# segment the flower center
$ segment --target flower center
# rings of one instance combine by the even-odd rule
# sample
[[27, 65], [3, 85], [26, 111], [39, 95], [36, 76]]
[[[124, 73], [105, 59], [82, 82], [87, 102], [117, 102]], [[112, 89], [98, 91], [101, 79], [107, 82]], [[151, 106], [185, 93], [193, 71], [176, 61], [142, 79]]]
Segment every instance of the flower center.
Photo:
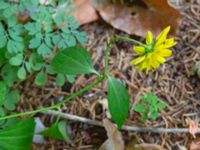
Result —
[[153, 44], [149, 45], [148, 45], [145, 47], [146, 53], [149, 53], [153, 51]]
[[149, 45], [146, 45], [145, 48], [146, 53], [149, 53], [153, 51], [154, 49], [155, 42], [153, 42]]

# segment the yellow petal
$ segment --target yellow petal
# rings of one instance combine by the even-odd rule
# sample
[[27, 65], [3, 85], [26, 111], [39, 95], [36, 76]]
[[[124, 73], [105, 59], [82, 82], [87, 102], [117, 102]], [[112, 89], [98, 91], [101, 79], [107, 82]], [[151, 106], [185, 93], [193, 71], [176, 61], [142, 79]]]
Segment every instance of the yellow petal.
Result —
[[152, 65], [153, 68], [156, 69], [160, 66], [160, 63], [156, 60], [154, 60], [151, 65]]
[[146, 65], [146, 74], [148, 74], [151, 69], [151, 59], [148, 59]]
[[161, 57], [163, 56], [157, 55], [156, 54], [156, 59], [159, 63], [163, 64], [165, 62], [165, 58]]
[[153, 59], [152, 63], [152, 67], [155, 69], [159, 67], [160, 66], [160, 62], [157, 60], [157, 56], [154, 52], [154, 54], [152, 54], [152, 61]]
[[164, 57], [168, 57], [172, 55], [172, 51], [168, 49], [163, 49], [162, 51], [161, 49], [160, 56]]
[[138, 55], [143, 55], [145, 52], [145, 48], [141, 46], [134, 46], [133, 49]]
[[138, 57], [130, 62], [131, 64], [136, 65], [142, 62], [145, 58], [145, 56], [142, 56]]
[[166, 40], [164, 45], [168, 48], [173, 46], [176, 45], [176, 41], [175, 43], [174, 38], [171, 38]]
[[153, 36], [151, 32], [149, 30], [146, 35], [146, 44], [149, 45], [153, 42]]
[[155, 49], [154, 52], [159, 55], [163, 57], [168, 57], [172, 55], [172, 51], [168, 49]]
[[136, 69], [139, 71], [141, 71], [145, 69], [146, 67], [146, 61], [143, 61], [142, 63], [136, 66]]
[[156, 39], [156, 43], [155, 46], [156, 46], [163, 43], [166, 39], [167, 38], [167, 34], [168, 34], [170, 30], [170, 26], [167, 27], [158, 35]]
[[171, 39], [167, 39], [164, 44], [162, 44], [155, 46], [155, 49], [167, 49], [176, 45], [176, 41], [175, 43], [174, 38], [169, 38]]

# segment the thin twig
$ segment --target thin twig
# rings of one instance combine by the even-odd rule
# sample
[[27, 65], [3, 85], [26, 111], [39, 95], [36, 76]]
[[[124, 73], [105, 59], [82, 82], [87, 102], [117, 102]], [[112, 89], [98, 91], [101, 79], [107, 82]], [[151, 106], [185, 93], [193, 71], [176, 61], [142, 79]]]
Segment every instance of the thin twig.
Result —
[[[141, 132], [146, 132], [163, 133], [189, 133], [189, 129], [187, 128], [150, 128], [144, 127], [130, 126], [124, 125], [122, 128], [122, 130], [128, 131]], [[92, 120], [90, 119], [78, 116], [65, 113], [61, 113], [61, 118], [66, 119], [73, 121], [84, 123], [97, 126], [103, 127], [103, 125], [101, 121]], [[59, 115], [59, 112], [57, 111], [48, 110], [50, 111], [41, 112], [44, 114], [48, 115], [55, 116]], [[200, 133], [200, 129], [198, 129], [197, 133]]]

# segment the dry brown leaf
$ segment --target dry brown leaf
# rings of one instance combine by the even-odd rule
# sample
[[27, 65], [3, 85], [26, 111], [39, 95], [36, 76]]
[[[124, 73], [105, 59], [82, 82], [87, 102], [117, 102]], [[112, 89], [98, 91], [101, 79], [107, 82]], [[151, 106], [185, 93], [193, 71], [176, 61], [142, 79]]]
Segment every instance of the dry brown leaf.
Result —
[[72, 0], [72, 3], [73, 1], [75, 8], [78, 10], [73, 13], [73, 14], [78, 22], [82, 25], [88, 23], [98, 20], [99, 17], [94, 7], [91, 5], [90, 0]]
[[133, 136], [130, 142], [126, 145], [125, 150], [164, 150], [161, 146], [154, 144], [148, 144], [146, 143], [138, 144], [139, 142], [137, 138], [135, 137], [137, 136]]
[[143, 5], [138, 5], [128, 6], [122, 5], [118, 3], [112, 4], [108, 4], [108, 1], [104, 0], [92, 0], [93, 5], [99, 10], [100, 14], [105, 21], [109, 23], [114, 27], [118, 29], [126, 32], [129, 34], [135, 34], [141, 36], [145, 36], [147, 31], [152, 31], [154, 35], [158, 35], [159, 32], [164, 28], [169, 25], [172, 27], [171, 34], [174, 34], [177, 28], [180, 23], [180, 16], [178, 12], [168, 4], [167, 0], [143, 0]]
[[182, 146], [178, 144], [175, 145], [170, 149], [175, 150], [186, 150], [188, 149], [184, 146]]
[[189, 126], [189, 132], [195, 139], [196, 137], [196, 135], [195, 135], [198, 131], [199, 130], [198, 126], [198, 122], [196, 121], [190, 120], [192, 119], [187, 119], [186, 121]]
[[141, 144], [137, 144], [132, 147], [133, 148], [125, 149], [126, 150], [164, 150], [161, 146], [154, 144], [148, 144], [145, 143]]
[[107, 119], [104, 119], [103, 122], [105, 128], [107, 132], [108, 139], [103, 143], [99, 149], [100, 150], [124, 150], [124, 142], [121, 134], [119, 130], [118, 132], [117, 126], [111, 122]]
[[199, 138], [195, 139], [195, 140], [191, 142], [189, 150], [200, 150], [200, 138]]

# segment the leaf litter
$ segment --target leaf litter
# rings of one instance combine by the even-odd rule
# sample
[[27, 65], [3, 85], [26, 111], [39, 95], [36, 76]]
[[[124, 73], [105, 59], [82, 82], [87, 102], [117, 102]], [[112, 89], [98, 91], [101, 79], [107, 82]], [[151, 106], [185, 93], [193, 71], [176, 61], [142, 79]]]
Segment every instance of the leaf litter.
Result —
[[75, 14], [78, 21], [82, 24], [88, 23], [97, 20], [98, 18], [97, 12], [94, 10], [94, 6], [98, 11], [103, 20], [104, 20], [115, 28], [125, 32], [129, 34], [133, 34], [145, 37], [147, 31], [152, 31], [153, 34], [156, 35], [164, 28], [169, 25], [172, 27], [171, 34], [175, 34], [175, 32], [179, 25], [180, 25], [181, 17], [178, 11], [168, 4], [167, 0], [140, 0], [134, 1], [127, 5], [122, 4], [118, 1], [112, 4], [111, 0], [77, 0], [79, 1], [74, 0], [75, 4], [78, 10]]

